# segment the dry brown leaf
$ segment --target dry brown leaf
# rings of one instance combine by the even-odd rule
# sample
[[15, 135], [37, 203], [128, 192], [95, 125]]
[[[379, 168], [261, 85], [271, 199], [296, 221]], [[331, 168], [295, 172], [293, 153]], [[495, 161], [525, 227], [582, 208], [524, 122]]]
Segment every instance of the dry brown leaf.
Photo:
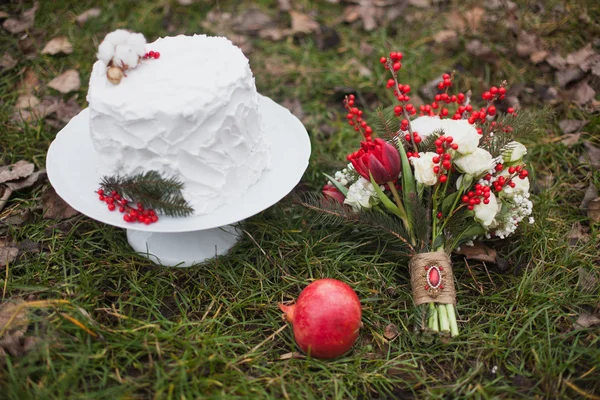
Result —
[[[16, 259], [19, 253], [19, 249], [5, 239], [0, 238], [0, 267], [5, 267]], [[2, 316], [0, 314], [0, 326], [2, 322], [1, 320]]]
[[44, 210], [43, 218], [48, 219], [53, 219], [58, 221], [69, 218], [79, 214], [80, 213], [71, 207], [61, 198], [58, 195], [52, 187], [49, 187], [42, 197], [42, 206]]
[[544, 61], [549, 56], [549, 52], [544, 50], [540, 50], [542, 51], [537, 51], [532, 53], [530, 56], [530, 61], [534, 63], [534, 64], [538, 64]]
[[590, 202], [598, 197], [598, 191], [596, 187], [593, 183], [590, 183], [584, 194], [584, 196], [581, 203], [579, 207], [579, 209], [583, 210], [587, 210]]
[[558, 54], [552, 54], [547, 57], [545, 61], [552, 67], [558, 70], [561, 70], [565, 68], [567, 64], [565, 59], [561, 56]]
[[282, 105], [289, 110], [294, 115], [299, 119], [302, 120], [304, 117], [304, 112], [300, 100], [296, 97], [292, 98], [285, 98], [281, 104]]
[[488, 46], [484, 44], [478, 39], [474, 39], [467, 43], [465, 47], [467, 52], [477, 57], [487, 57], [492, 55], [492, 49]]
[[20, 160], [14, 164], [6, 166], [0, 167], [0, 183], [2, 183], [28, 177], [32, 174], [35, 168], [34, 164], [31, 163], [24, 160]]
[[13, 34], [18, 34], [23, 32], [32, 27], [34, 23], [35, 18], [35, 14], [39, 5], [36, 1], [32, 8], [23, 12], [20, 18], [17, 19], [13, 18], [6, 19], [2, 25], [4, 29]]
[[395, 338], [399, 335], [399, 331], [396, 325], [391, 323], [385, 327], [383, 336], [387, 339], [389, 340], [393, 340]]
[[585, 120], [562, 120], [559, 122], [559, 126], [563, 133], [567, 134], [570, 133], [576, 132], [578, 131], [586, 125], [589, 121]]
[[571, 89], [568, 91], [567, 96], [569, 98], [579, 105], [583, 105], [593, 100], [596, 93], [587, 82], [583, 81], [577, 84]]
[[79, 73], [75, 69], [71, 69], [66, 71], [62, 74], [52, 80], [48, 84], [48, 86], [62, 93], [68, 93], [79, 89], [81, 84]]
[[290, 352], [288, 353], [282, 354], [279, 358], [279, 360], [298, 359], [304, 359], [307, 357], [301, 353], [297, 352]]
[[101, 15], [101, 9], [99, 8], [92, 8], [85, 11], [76, 17], [76, 22], [81, 26], [91, 18], [95, 18]]
[[570, 148], [579, 142], [581, 137], [581, 133], [580, 132], [576, 133], [566, 134], [562, 136], [561, 143]]
[[585, 74], [583, 70], [577, 66], [573, 66], [562, 70], [556, 71], [555, 75], [558, 85], [562, 88], [566, 87], [569, 83], [574, 82], [579, 80], [585, 76]]
[[593, 75], [600, 76], [600, 54], [595, 54], [587, 59], [586, 61], [581, 64], [580, 63], [580, 67], [583, 71], [587, 72], [591, 72]]
[[275, 27], [269, 27], [271, 28], [266, 28], [259, 31], [259, 37], [262, 39], [266, 39], [270, 40], [277, 41], [281, 40], [287, 36], [288, 36], [288, 30], [283, 30], [279, 28]]
[[363, 22], [363, 27], [367, 32], [372, 31], [378, 27], [376, 16], [376, 10], [372, 0], [359, 0], [358, 4], [359, 10], [358, 8], [359, 15]]
[[348, 65], [349, 65], [356, 69], [361, 77], [368, 77], [372, 76], [372, 70], [367, 67], [355, 58], [353, 58], [348, 61]]
[[21, 95], [18, 97], [14, 107], [17, 109], [26, 109], [35, 107], [40, 104], [40, 100], [35, 96], [33, 94], [28, 93]]
[[44, 181], [47, 176], [45, 168], [41, 170], [37, 171], [25, 178], [15, 180], [4, 183], [10, 190], [14, 192], [28, 188], [33, 186], [39, 182]]
[[73, 52], [73, 48], [71, 44], [65, 36], [60, 36], [51, 40], [47, 43], [42, 51], [42, 54], [47, 54], [54, 55], [59, 53], [70, 54]]
[[239, 32], [253, 34], [257, 34], [260, 30], [269, 26], [272, 22], [272, 18], [263, 12], [256, 8], [251, 8], [236, 18], [236, 24], [234, 24], [233, 29]]
[[[70, 121], [74, 117], [80, 113], [82, 109], [77, 103], [73, 97], [66, 102], [61, 101], [58, 106], [56, 110], [56, 115], [59, 120], [66, 123]], [[243, 45], [236, 44], [242, 48], [244, 52]]]
[[592, 44], [588, 43], [586, 46], [579, 50], [568, 55], [567, 54], [566, 61], [567, 63], [573, 65], [579, 65], [583, 63], [590, 57], [596, 54], [592, 48]]
[[596, 169], [600, 169], [600, 148], [597, 147], [586, 141], [584, 145], [586, 149], [586, 154], [580, 158], [579, 162], [580, 161], [591, 164], [592, 167]]
[[496, 250], [491, 248], [487, 246], [481, 242], [475, 242], [473, 246], [461, 246], [460, 250], [454, 253], [462, 255], [468, 259], [492, 263], [496, 263], [497, 254]]
[[12, 57], [9, 53], [4, 53], [1, 59], [0, 60], [0, 68], [5, 69], [10, 69], [17, 65], [17, 60]]
[[578, 286], [582, 292], [591, 293], [598, 291], [600, 283], [600, 279], [592, 273], [581, 267], [579, 267], [578, 270], [579, 279], [578, 282]]
[[343, 14], [343, 20], [347, 23], [352, 23], [356, 21], [361, 18], [360, 8], [357, 6], [349, 6], [344, 9]]
[[539, 39], [536, 35], [532, 34], [522, 31], [519, 35], [517, 40], [516, 49], [517, 54], [521, 57], [526, 57], [539, 50], [540, 44]]
[[7, 12], [1, 11], [0, 12], [0, 19], [4, 19], [9, 17], [10, 16]]
[[278, 0], [279, 9], [282, 11], [286, 12], [291, 10], [291, 7], [290, 0]]
[[600, 197], [589, 202], [587, 214], [589, 218], [592, 223], [599, 223], [600, 221]]
[[440, 31], [433, 35], [434, 41], [438, 44], [451, 47], [455, 47], [458, 43], [458, 34], [453, 30], [444, 30]]
[[574, 324], [574, 328], [577, 329], [588, 328], [598, 326], [600, 326], [600, 319], [598, 316], [591, 314], [584, 313], [579, 316], [577, 320]]
[[34, 91], [40, 85], [40, 81], [36, 73], [31, 69], [27, 68], [24, 73], [23, 78], [19, 85], [19, 89], [26, 93], [30, 93]]
[[571, 229], [567, 237], [568, 237], [570, 246], [576, 246], [580, 241], [584, 243], [588, 242], [590, 238], [589, 234], [587, 232], [590, 228], [584, 228], [579, 221], [573, 224]]
[[483, 16], [485, 15], [485, 10], [480, 7], [474, 7], [473, 9], [469, 10], [464, 13], [464, 17], [466, 21], [467, 26], [471, 31], [475, 31], [479, 30]]
[[60, 100], [55, 97], [51, 96], [46, 96], [42, 99], [41, 103], [29, 110], [16, 110], [12, 117], [14, 121], [19, 123], [24, 122], [31, 122], [40, 119], [44, 118], [49, 115], [53, 113], [59, 108]]
[[319, 31], [319, 24], [311, 17], [307, 14], [306, 14], [292, 10], [289, 12], [291, 19], [291, 33], [294, 34], [299, 33], [303, 33], [307, 34], [313, 32]]
[[408, 0], [409, 5], [419, 8], [427, 8], [431, 6], [431, 1], [429, 0]]
[[460, 34], [465, 32], [466, 28], [466, 22], [463, 17], [462, 13], [456, 10], [454, 10], [447, 14], [446, 15], [445, 24], [448, 29], [455, 31]]

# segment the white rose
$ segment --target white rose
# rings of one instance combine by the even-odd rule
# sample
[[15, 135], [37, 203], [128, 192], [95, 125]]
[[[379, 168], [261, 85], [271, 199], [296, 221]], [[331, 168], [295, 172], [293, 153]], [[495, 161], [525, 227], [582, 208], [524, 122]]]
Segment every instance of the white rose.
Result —
[[[528, 177], [521, 179], [518, 175], [511, 179], [515, 186], [514, 188], [509, 185], [505, 185], [500, 193], [500, 197], [507, 197], [511, 198], [518, 194], [524, 194], [529, 192], [530, 188], [530, 182]], [[506, 179], [508, 179], [510, 175], [507, 169], [505, 169], [497, 176], [502, 176]]]
[[435, 131], [438, 131], [442, 129], [442, 120], [438, 117], [422, 116], [417, 118], [410, 123], [413, 132], [417, 132], [421, 138], [425, 138], [430, 135]]
[[434, 164], [432, 160], [434, 157], [439, 156], [435, 153], [431, 152], [422, 153], [419, 153], [419, 158], [412, 156], [410, 160], [414, 168], [414, 174], [416, 181], [424, 185], [428, 186], [432, 186], [436, 184], [438, 179], [433, 170]]
[[363, 209], [370, 209], [374, 205], [380, 203], [372, 183], [361, 177], [349, 187], [344, 204], [350, 205], [353, 209], [353, 210], [357, 212]]
[[441, 119], [444, 136], [451, 136], [453, 139], [453, 144], [457, 144], [458, 146], [457, 152], [461, 154], [469, 154], [475, 151], [478, 147], [479, 142], [481, 138], [481, 135], [477, 133], [477, 129], [466, 120]]
[[527, 150], [524, 145], [516, 141], [512, 141], [505, 146], [502, 151], [502, 155], [505, 162], [514, 162], [522, 159], [525, 154], [527, 154]]
[[488, 171], [493, 165], [493, 159], [491, 154], [487, 151], [481, 148], [476, 148], [474, 152], [460, 157], [455, 159], [454, 163], [459, 170], [464, 173], [473, 176], [477, 176], [483, 173]]
[[484, 205], [483, 200], [481, 203], [474, 206], [475, 218], [477, 220], [485, 227], [488, 228], [494, 221], [499, 209], [499, 204], [494, 194], [490, 192], [489, 203]]

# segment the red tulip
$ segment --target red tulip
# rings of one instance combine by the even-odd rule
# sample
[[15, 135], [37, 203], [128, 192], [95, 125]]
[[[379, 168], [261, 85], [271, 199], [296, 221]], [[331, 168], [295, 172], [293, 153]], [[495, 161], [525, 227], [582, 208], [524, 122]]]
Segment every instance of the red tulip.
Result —
[[334, 200], [342, 204], [344, 203], [345, 198], [344, 194], [339, 191], [334, 185], [327, 184], [322, 188], [322, 193], [329, 198]]
[[399, 153], [395, 146], [384, 140], [378, 138], [373, 141], [365, 141], [361, 142], [361, 149], [350, 155], [348, 157], [357, 172], [365, 179], [370, 180], [370, 173], [377, 184], [382, 184], [397, 179], [401, 169], [401, 165]]

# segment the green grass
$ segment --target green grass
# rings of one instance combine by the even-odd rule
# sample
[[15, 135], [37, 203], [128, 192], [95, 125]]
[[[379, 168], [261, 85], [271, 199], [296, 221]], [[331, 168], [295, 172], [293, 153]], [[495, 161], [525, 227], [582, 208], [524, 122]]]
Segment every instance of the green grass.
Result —
[[[420, 321], [411, 302], [406, 259], [396, 253], [393, 241], [364, 235], [351, 228], [318, 225], [312, 213], [286, 200], [244, 222], [245, 236], [229, 255], [186, 270], [156, 267], [130, 250], [123, 231], [80, 217], [63, 227], [42, 218], [38, 205], [43, 187], [16, 194], [0, 216], [34, 208], [34, 221], [21, 227], [10, 227], [8, 233], [17, 242], [28, 238], [42, 245], [42, 253], [27, 255], [0, 273], [4, 299], [18, 296], [68, 300], [71, 304], [57, 309], [33, 310], [29, 334], [41, 337], [40, 347], [21, 358], [8, 357], [0, 372], [1, 397], [10, 399], [117, 398], [401, 398], [574, 398], [600, 394], [600, 338], [598, 328], [572, 329], [579, 313], [598, 311], [598, 288], [588, 294], [578, 288], [578, 267], [600, 275], [597, 226], [590, 226], [590, 241], [571, 246], [567, 237], [573, 223], [590, 224], [578, 207], [589, 183], [600, 187], [600, 173], [578, 163], [584, 149], [582, 142], [570, 149], [552, 140], [560, 133], [555, 122], [565, 117], [591, 120], [582, 139], [599, 142], [600, 115], [564, 102], [556, 105], [556, 118], [547, 130], [526, 137], [533, 176], [554, 175], [553, 185], [535, 195], [535, 222], [501, 248], [511, 267], [505, 272], [454, 257], [461, 336], [448, 342], [421, 335], [416, 329]], [[495, 35], [479, 35], [486, 42], [510, 50], [491, 63], [473, 59], [461, 46], [453, 52], [431, 44], [430, 36], [443, 27], [444, 15], [441, 11], [409, 8], [407, 13], [422, 13], [416, 23], [397, 22], [369, 34], [343, 24], [336, 26], [342, 41], [340, 47], [322, 52], [311, 37], [274, 43], [254, 38], [250, 57], [259, 91], [279, 101], [296, 97], [301, 101], [314, 151], [304, 179], [305, 187], [316, 191], [324, 183], [321, 172], [330, 173], [359, 140], [345, 124], [337, 86], [352, 87], [371, 109], [377, 98], [389, 103], [384, 87], [386, 78], [378, 62], [379, 55], [397, 48], [406, 53], [400, 78], [416, 89], [445, 71], [464, 69], [458, 83], [477, 92], [506, 78], [512, 84], [552, 83], [552, 76], [511, 54], [515, 40], [498, 25]], [[75, 47], [70, 56], [39, 56], [27, 61], [22, 56], [17, 67], [0, 76], [0, 165], [27, 158], [43, 168], [46, 150], [58, 130], [45, 123], [20, 126], [10, 121], [23, 67], [31, 68], [40, 76], [42, 93], [57, 94], [43, 85], [68, 67], [80, 70], [83, 85], [76, 95], [83, 107], [96, 46], [107, 32], [122, 26], [143, 32], [150, 41], [166, 33], [169, 23], [185, 34], [204, 32], [199, 25], [213, 6], [237, 14], [252, 2], [200, 2], [186, 8], [167, 1], [111, 2], [40, 1], [33, 35], [42, 45], [53, 36], [66, 35]], [[329, 362], [307, 359], [279, 360], [280, 356], [296, 350], [290, 328], [272, 336], [283, 324], [276, 304], [295, 297], [311, 280], [325, 276], [348, 281], [362, 299], [365, 326], [351, 355]], [[523, 28], [544, 35], [548, 45], [564, 54], [582, 47], [600, 32], [596, 21], [586, 26], [576, 19], [553, 17], [552, 6], [563, 2], [546, 2], [546, 14], [534, 15], [531, 2], [522, 2], [518, 14]], [[297, 7], [318, 12], [319, 21], [331, 25], [341, 14], [342, 6], [299, 0]], [[600, 17], [592, 2], [570, 1], [566, 7], [572, 16], [586, 10], [593, 22]], [[72, 19], [94, 5], [102, 7], [102, 15], [79, 28]], [[1, 31], [0, 51], [19, 56], [17, 37]], [[384, 327], [391, 322], [397, 325], [401, 334], [390, 342], [383, 338]], [[354, 58], [372, 70], [371, 78], [362, 78], [351, 63]], [[267, 12], [276, 17], [276, 1], [257, 2]], [[11, 14], [21, 11], [21, 1], [0, 7]], [[373, 46], [373, 55], [360, 52], [361, 41]], [[83, 323], [93, 334], [72, 323], [69, 316]], [[268, 65], [280, 67], [282, 71], [268, 74]]]

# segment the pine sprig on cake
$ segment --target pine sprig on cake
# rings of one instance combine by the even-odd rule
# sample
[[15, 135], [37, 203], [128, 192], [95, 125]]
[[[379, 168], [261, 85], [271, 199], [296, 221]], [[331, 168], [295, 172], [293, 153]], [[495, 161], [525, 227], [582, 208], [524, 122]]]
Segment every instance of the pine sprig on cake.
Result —
[[147, 171], [147, 172], [131, 176], [106, 176], [102, 178], [101, 187], [104, 193], [111, 193], [112, 197], [118, 196], [131, 202], [141, 204], [143, 209], [151, 209], [157, 212], [168, 216], [177, 217], [187, 216], [193, 214], [194, 210], [183, 197], [182, 192], [184, 184], [175, 177], [164, 177], [156, 171]]

